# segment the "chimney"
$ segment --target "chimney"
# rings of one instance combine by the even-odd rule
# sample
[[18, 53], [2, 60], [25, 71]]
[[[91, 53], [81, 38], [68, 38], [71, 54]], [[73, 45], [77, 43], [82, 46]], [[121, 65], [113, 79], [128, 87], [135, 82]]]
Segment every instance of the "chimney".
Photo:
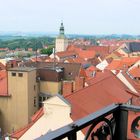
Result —
[[75, 86], [74, 90], [76, 90], [76, 91], [81, 89], [84, 88], [85, 82], [85, 78], [83, 77], [76, 77], [75, 80]]
[[73, 81], [63, 81], [63, 83], [62, 87], [63, 85], [62, 90], [62, 95], [65, 96], [72, 93], [73, 91]]

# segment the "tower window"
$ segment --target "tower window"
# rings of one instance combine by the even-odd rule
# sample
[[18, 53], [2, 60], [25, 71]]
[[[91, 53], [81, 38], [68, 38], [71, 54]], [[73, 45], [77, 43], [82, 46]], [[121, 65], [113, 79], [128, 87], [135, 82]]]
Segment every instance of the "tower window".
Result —
[[34, 97], [34, 107], [36, 107], [36, 97]]
[[36, 91], [36, 85], [34, 85], [34, 91]]
[[20, 77], [23, 77], [23, 73], [18, 73], [19, 78]]
[[16, 73], [12, 72], [12, 76], [16, 76]]

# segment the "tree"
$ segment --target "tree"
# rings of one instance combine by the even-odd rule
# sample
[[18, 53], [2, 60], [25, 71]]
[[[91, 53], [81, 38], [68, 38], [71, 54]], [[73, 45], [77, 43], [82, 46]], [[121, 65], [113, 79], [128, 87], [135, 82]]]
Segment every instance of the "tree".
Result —
[[46, 54], [51, 55], [53, 52], [53, 47], [50, 47], [46, 48], [41, 49], [40, 53], [41, 51], [41, 54]]

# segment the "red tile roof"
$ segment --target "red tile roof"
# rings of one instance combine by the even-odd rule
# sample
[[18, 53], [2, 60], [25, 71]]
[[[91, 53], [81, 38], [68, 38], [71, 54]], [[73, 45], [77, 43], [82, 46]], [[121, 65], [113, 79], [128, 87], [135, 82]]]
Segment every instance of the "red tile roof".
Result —
[[123, 45], [122, 44], [122, 43], [114, 39], [110, 40], [105, 39], [101, 39], [100, 41], [99, 39], [100, 44], [106, 46], [114, 46], [112, 47], [117, 46]]
[[66, 62], [71, 63], [79, 63], [83, 64], [87, 63], [83, 58], [77, 57], [75, 58], [69, 58], [65, 60]]
[[140, 83], [135, 81], [136, 80], [131, 79], [128, 74], [124, 71], [122, 73], [123, 75], [126, 79], [134, 88], [137, 92], [137, 93], [130, 91], [132, 90], [126, 89], [126, 92], [132, 96], [133, 97], [132, 100], [132, 104], [138, 106], [140, 106]]
[[89, 49], [85, 50], [84, 50], [76, 46], [68, 46], [68, 50], [67, 48], [68, 51], [73, 51], [77, 53], [80, 58], [86, 59], [90, 59], [95, 57], [96, 53], [96, 51], [92, 50], [87, 50]]
[[134, 77], [140, 77], [140, 67], [138, 66], [139, 67], [135, 67], [128, 72]]
[[41, 56], [36, 56], [38, 57], [35, 56], [31, 58], [30, 57], [30, 61], [34, 62], [38, 61], [39, 62], [43, 62], [48, 59], [50, 59], [50, 57], [46, 55], [47, 56], [43, 55]]
[[83, 58], [85, 60], [91, 59], [95, 57], [96, 53], [94, 50], [82, 50], [77, 52], [80, 58]]
[[18, 130], [11, 134], [11, 138], [14, 138], [19, 139], [27, 130], [31, 128], [36, 121], [40, 118], [41, 118], [41, 117], [44, 113], [43, 108], [39, 108], [41, 109], [38, 111], [32, 116], [31, 121], [29, 124], [22, 128]]
[[121, 69], [121, 65], [122, 67], [121, 62], [120, 60], [113, 60], [106, 68], [106, 69], [113, 70]]
[[0, 51], [5, 51], [9, 50], [9, 48], [0, 48]]
[[134, 64], [135, 63], [139, 60], [140, 60], [140, 57], [124, 57], [123, 59], [122, 57], [122, 62], [127, 64], [130, 65]]
[[5, 68], [5, 64], [4, 66], [0, 61], [0, 70], [5, 70], [6, 66]]
[[90, 50], [94, 50], [97, 54], [101, 54], [99, 55], [104, 58], [106, 56], [109, 54], [109, 47], [101, 46], [93, 46], [88, 49]]
[[83, 77], [86, 78], [87, 76], [85, 70], [82, 68], [81, 68], [79, 73], [79, 77]]
[[46, 59], [45, 62], [60, 62], [55, 58], [56, 59], [52, 58], [48, 58], [50, 59]]
[[131, 78], [130, 77], [124, 70], [123, 73], [122, 71], [123, 77], [124, 75], [127, 80], [136, 90], [138, 92], [137, 95], [140, 96], [140, 83], [138, 82], [137, 82]]
[[75, 120], [82, 118], [91, 113], [95, 112], [100, 109], [110, 104], [115, 103], [124, 103], [128, 101], [128, 100], [132, 98], [125, 90], [126, 88], [113, 74], [109, 72], [105, 72], [105, 73], [97, 78], [91, 82], [90, 86], [86, 87], [85, 88], [80, 90], [65, 97], [71, 104], [72, 106], [72, 119]]
[[94, 71], [98, 69], [94, 66], [91, 66], [85, 70], [90, 71]]
[[119, 48], [120, 44], [119, 46], [115, 45], [116, 46], [109, 46], [109, 53], [111, 53], [115, 51]]
[[73, 51], [78, 52], [83, 49], [77, 47], [73, 45], [69, 45], [67, 48], [67, 51]]
[[77, 56], [77, 53], [73, 51], [63, 51], [61, 52], [57, 52], [56, 55], [57, 56], [61, 58], [73, 56]]
[[116, 60], [114, 60], [108, 65], [106, 69], [113, 70], [122, 69], [125, 67], [123, 66], [129, 67], [134, 64], [139, 60], [140, 60], [140, 57], [124, 57], [124, 58]]
[[98, 69], [94, 66], [91, 66], [85, 70], [87, 77], [92, 77], [92, 73]]
[[7, 87], [8, 89], [7, 84], [7, 72], [5, 70], [1, 70], [3, 71], [0, 71], [0, 96], [9, 96], [8, 93]]

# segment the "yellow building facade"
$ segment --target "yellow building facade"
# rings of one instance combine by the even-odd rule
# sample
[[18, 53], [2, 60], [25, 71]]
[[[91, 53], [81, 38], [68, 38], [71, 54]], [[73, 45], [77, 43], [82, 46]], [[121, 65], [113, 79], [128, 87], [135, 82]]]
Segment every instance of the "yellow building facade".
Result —
[[13, 68], [8, 71], [8, 93], [9, 97], [0, 97], [0, 101], [1, 121], [0, 120], [1, 124], [0, 125], [2, 126], [4, 134], [6, 132], [10, 133], [24, 126], [29, 123], [31, 117], [38, 109], [38, 92], [36, 80], [36, 70], [34, 69], [26, 69], [28, 68], [21, 69], [17, 68]]

